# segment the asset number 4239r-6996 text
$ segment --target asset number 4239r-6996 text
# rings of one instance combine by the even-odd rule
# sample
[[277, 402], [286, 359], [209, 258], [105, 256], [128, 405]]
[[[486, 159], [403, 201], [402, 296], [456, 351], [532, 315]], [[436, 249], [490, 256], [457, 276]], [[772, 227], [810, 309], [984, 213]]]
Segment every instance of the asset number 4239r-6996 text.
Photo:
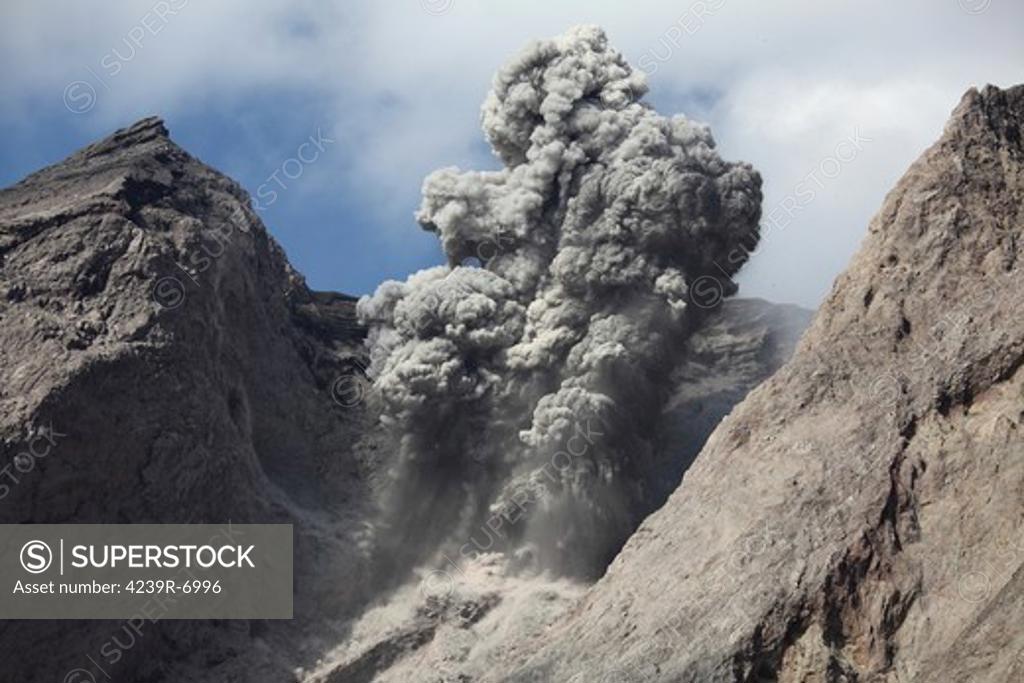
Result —
[[219, 579], [215, 581], [194, 579], [178, 583], [174, 580], [134, 580], [127, 583], [125, 587], [126, 592], [140, 594], [219, 594], [222, 590]]

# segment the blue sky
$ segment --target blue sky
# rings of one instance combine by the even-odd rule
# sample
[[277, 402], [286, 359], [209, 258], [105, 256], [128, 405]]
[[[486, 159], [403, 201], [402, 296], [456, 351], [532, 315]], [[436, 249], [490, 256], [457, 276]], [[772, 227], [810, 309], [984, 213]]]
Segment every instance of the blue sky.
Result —
[[1024, 81], [1024, 4], [1016, 0], [910, 0], [901, 3], [726, 0], [638, 0], [629, 3], [433, 0], [334, 3], [320, 0], [221, 0], [159, 0], [58, 3], [47, 0], [7, 0], [0, 9], [0, 53], [8, 67], [0, 87], [0, 181], [4, 186], [145, 115], [161, 115], [178, 143], [199, 158], [234, 177], [255, 195], [310, 136], [332, 139], [260, 215], [313, 287], [360, 294], [442, 259], [435, 240], [412, 221], [423, 175], [440, 166], [495, 167], [476, 120], [492, 73], [530, 39], [551, 36], [575, 23], [598, 22], [632, 63], [648, 73], [650, 100], [663, 114], [680, 112], [710, 123], [725, 157], [750, 161], [764, 174], [766, 238], [739, 280], [742, 294], [815, 306], [851, 256], [885, 193], [916, 156], [941, 133], [942, 124], [967, 87], [991, 82], [1004, 86]]

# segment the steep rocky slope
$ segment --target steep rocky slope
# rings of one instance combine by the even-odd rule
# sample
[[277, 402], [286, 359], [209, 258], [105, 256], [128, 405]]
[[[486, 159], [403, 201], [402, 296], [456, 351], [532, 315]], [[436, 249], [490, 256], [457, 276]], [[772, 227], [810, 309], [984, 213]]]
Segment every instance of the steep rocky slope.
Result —
[[[355, 326], [353, 299], [310, 291], [262, 226], [243, 189], [174, 146], [159, 119], [145, 119], [0, 193], [0, 466], [4, 466], [0, 522], [159, 522], [163, 523], [288, 522], [296, 524], [296, 624], [165, 623], [153, 626], [111, 671], [123, 681], [147, 677], [186, 680], [197, 669], [210, 669], [214, 681], [236, 666], [265, 669], [268, 680], [282, 680], [281, 660], [301, 659], [292, 636], [309, 620], [351, 608], [363, 572], [355, 537], [368, 499], [364, 473], [352, 447], [365, 421], [361, 405], [349, 400], [348, 383], [357, 383], [364, 331]], [[0, 621], [5, 680], [57, 680], [120, 631], [118, 624], [23, 623]], [[279, 650], [253, 650], [244, 664], [233, 659], [262, 637]], [[345, 574], [354, 590], [339, 592], [330, 577]]]
[[[639, 528], [604, 577], [564, 619], [483, 678], [495, 681], [799, 682], [1005, 682], [1024, 676], [1024, 569], [1024, 439], [1020, 425], [1024, 412], [1024, 320], [1018, 315], [1024, 295], [1024, 265], [1020, 262], [1024, 218], [1024, 86], [1002, 91], [992, 86], [966, 93], [939, 141], [917, 161], [885, 200], [858, 255], [838, 281], [788, 365], [750, 394], [716, 430], [668, 503]], [[515, 660], [526, 663], [510, 675]]]

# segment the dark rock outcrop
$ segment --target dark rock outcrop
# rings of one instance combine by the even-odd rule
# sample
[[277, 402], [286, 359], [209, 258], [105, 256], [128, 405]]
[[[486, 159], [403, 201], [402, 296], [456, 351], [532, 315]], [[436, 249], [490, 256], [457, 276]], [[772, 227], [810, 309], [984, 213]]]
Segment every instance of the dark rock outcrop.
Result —
[[717, 429], [666, 505], [640, 527], [602, 579], [566, 618], [518, 650], [525, 666], [504, 662], [487, 681], [801, 682], [901, 682], [1000, 683], [1024, 676], [1024, 536], [1024, 372], [1024, 322], [1018, 314], [1024, 297], [1024, 85], [1003, 91], [991, 86], [966, 93], [941, 138], [906, 173], [871, 223], [867, 240], [826, 301], [788, 364], [749, 395]]

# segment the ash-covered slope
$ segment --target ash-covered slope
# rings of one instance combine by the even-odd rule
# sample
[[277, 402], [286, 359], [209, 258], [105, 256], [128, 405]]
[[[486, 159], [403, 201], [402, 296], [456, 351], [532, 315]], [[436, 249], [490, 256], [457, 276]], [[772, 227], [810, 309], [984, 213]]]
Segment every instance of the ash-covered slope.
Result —
[[868, 238], [820, 311], [789, 364], [750, 394], [716, 430], [677, 491], [633, 536], [604, 577], [571, 614], [536, 640], [517, 647], [524, 664], [515, 675], [509, 661], [485, 679], [499, 681], [797, 682], [848, 681], [1001, 683], [1024, 676], [1024, 569], [1024, 437], [1020, 428], [1024, 410], [1024, 319], [1024, 265], [1020, 262], [1024, 226], [1024, 85], [1003, 91], [991, 86], [966, 93], [941, 138], [906, 173], [870, 225]]
[[[208, 523], [287, 522], [295, 524], [296, 622], [292, 624], [177, 622], [148, 624], [137, 637], [115, 622], [0, 622], [3, 680], [60, 680], [73, 667], [89, 667], [88, 654], [119, 680], [200, 680], [227, 680], [229, 671], [246, 670], [245, 680], [282, 680], [303, 656], [296, 637], [317, 618], [351, 608], [364, 576], [354, 535], [368, 498], [360, 463], [352, 450], [365, 422], [361, 406], [348, 404], [345, 385], [362, 353], [363, 330], [354, 321], [354, 299], [310, 292], [253, 213], [246, 193], [234, 182], [191, 157], [170, 141], [162, 122], [148, 118], [0, 192], [0, 467], [5, 467], [0, 494], [0, 523], [110, 522]], [[103, 661], [100, 647], [114, 636], [132, 645], [115, 664]], [[339, 591], [332, 577], [344, 574], [349, 591]]]

